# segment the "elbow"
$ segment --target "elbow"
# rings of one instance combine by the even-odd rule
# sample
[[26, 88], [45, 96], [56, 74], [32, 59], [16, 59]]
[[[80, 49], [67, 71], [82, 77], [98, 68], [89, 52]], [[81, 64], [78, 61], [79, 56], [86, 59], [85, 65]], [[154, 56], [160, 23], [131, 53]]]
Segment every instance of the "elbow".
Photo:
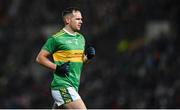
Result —
[[37, 55], [36, 60], [37, 61], [35, 62], [40, 63], [39, 57]]

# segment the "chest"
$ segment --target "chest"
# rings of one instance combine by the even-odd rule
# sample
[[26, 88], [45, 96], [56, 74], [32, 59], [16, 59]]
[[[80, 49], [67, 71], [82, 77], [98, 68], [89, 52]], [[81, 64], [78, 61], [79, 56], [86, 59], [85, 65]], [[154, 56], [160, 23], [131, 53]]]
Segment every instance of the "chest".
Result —
[[85, 42], [83, 38], [79, 37], [63, 37], [59, 39], [55, 42], [57, 42], [57, 47], [59, 51], [59, 49], [62, 50], [84, 50]]

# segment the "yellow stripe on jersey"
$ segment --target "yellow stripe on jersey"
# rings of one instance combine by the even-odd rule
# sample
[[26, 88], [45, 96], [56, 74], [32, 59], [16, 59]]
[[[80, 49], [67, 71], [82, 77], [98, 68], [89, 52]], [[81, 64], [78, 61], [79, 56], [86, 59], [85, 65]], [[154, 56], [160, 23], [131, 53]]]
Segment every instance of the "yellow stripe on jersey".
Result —
[[60, 36], [66, 33], [63, 31], [59, 31], [61, 32], [58, 32], [52, 36], [56, 37]]
[[82, 50], [59, 50], [61, 51], [56, 51], [53, 55], [54, 62], [55, 61], [66, 62], [70, 61], [71, 62], [83, 62], [84, 60], [84, 51]]

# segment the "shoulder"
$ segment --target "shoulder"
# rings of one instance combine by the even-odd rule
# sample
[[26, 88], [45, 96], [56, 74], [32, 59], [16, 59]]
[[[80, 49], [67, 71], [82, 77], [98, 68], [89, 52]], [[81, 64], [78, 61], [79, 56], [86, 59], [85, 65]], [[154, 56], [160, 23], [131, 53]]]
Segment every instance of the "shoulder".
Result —
[[78, 32], [76, 32], [77, 35], [84, 38], [84, 35]]
[[61, 31], [55, 33], [55, 34], [52, 35], [53, 38], [56, 38], [64, 36], [65, 32], [63, 30], [59, 30]]

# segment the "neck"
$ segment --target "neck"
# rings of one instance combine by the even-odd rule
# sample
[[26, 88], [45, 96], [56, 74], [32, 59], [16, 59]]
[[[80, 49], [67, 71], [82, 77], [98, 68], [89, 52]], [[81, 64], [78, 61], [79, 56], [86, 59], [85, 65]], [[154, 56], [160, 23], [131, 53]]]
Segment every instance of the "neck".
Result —
[[62, 29], [65, 31], [69, 34], [71, 35], [75, 35], [76, 32], [69, 27], [70, 26], [66, 26]]

